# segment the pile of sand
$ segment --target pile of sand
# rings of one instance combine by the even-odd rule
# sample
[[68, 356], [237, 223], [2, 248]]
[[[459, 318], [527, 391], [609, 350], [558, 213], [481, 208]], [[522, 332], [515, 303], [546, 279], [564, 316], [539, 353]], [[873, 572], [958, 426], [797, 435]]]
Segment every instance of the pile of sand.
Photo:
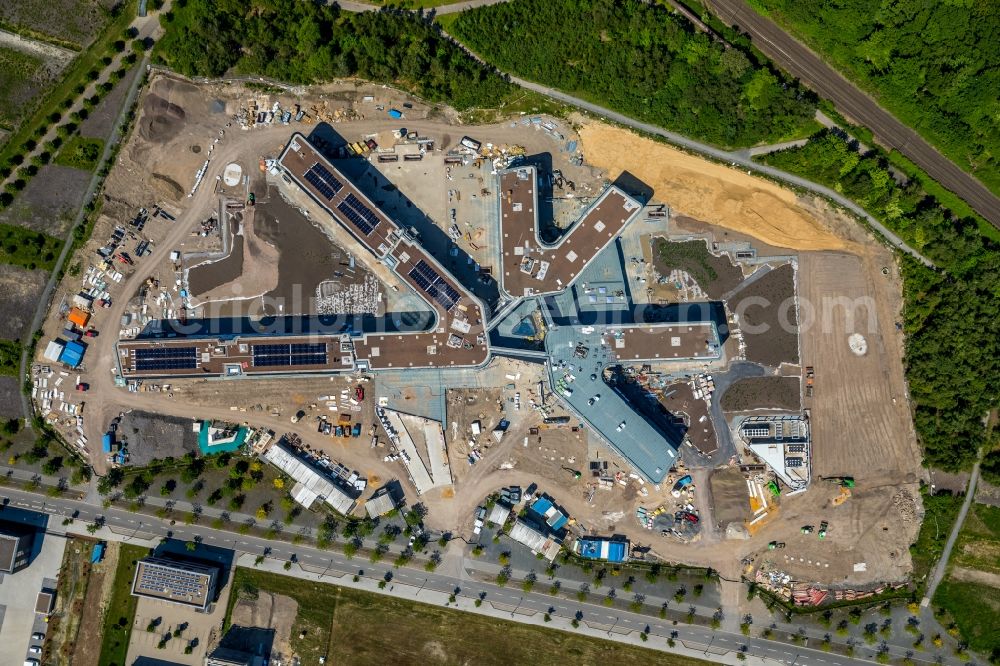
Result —
[[748, 175], [744, 172], [692, 156], [666, 145], [600, 122], [588, 122], [579, 131], [584, 156], [588, 163], [605, 171], [612, 180], [625, 170], [651, 187], [656, 201], [664, 202], [677, 214], [685, 215], [738, 232], [753, 236], [772, 246], [803, 250], [844, 249], [845, 243], [834, 235], [813, 215], [797, 204], [795, 194], [766, 180]]

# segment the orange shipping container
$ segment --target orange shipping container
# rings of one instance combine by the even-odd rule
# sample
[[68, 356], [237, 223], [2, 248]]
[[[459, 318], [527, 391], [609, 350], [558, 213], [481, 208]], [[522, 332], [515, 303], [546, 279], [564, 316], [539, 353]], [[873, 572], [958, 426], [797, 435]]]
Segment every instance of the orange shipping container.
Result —
[[85, 328], [89, 321], [90, 314], [74, 306], [69, 313], [68, 320], [72, 323], [81, 328]]

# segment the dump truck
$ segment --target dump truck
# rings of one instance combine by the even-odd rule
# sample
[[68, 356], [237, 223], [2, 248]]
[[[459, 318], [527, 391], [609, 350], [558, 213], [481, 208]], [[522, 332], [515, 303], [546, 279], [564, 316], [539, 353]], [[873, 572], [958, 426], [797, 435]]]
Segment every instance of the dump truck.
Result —
[[820, 525], [818, 535], [820, 539], [825, 539], [827, 532], [828, 526], [828, 522], [824, 520]]

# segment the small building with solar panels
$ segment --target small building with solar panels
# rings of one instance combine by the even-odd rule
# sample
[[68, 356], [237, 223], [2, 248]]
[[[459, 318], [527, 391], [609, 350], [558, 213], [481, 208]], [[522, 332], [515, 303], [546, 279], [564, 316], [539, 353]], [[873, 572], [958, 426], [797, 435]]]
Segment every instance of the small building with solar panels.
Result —
[[191, 607], [200, 612], [206, 612], [216, 596], [219, 573], [219, 567], [198, 562], [170, 559], [162, 557], [148, 557], [138, 562], [131, 591], [134, 596], [151, 598]]

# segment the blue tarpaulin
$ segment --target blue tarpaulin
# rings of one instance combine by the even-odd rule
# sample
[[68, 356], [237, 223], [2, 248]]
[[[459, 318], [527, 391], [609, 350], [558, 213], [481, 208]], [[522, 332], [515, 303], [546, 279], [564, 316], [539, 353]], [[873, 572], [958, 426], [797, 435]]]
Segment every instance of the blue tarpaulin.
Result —
[[59, 360], [62, 363], [67, 365], [72, 368], [79, 367], [86, 349], [86, 348], [80, 341], [70, 341], [65, 346]]
[[398, 110], [394, 109], [390, 109], [388, 113], [391, 118], [398, 119], [402, 118], [402, 113]]

